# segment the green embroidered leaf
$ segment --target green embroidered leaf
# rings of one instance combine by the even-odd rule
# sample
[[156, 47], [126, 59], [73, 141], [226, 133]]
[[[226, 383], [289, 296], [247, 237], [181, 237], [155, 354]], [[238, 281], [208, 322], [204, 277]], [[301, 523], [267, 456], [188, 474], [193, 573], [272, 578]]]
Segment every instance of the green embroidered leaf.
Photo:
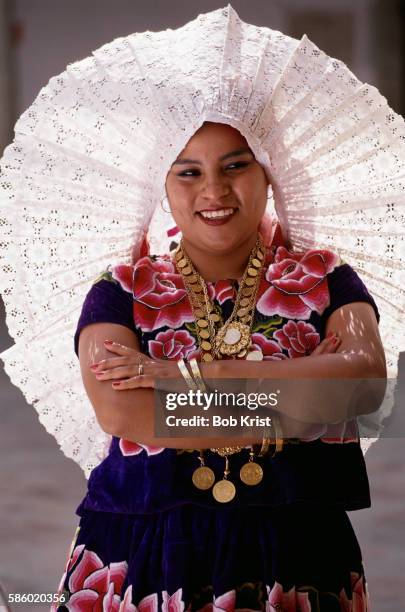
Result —
[[102, 280], [107, 280], [107, 281], [116, 283], [118, 282], [117, 280], [113, 278], [112, 273], [110, 270], [107, 269], [100, 273], [100, 274], [92, 283], [93, 285]]
[[275, 315], [268, 320], [264, 322], [263, 321], [259, 321], [254, 324], [252, 328], [252, 333], [262, 333], [267, 337], [272, 337], [274, 331], [275, 331], [279, 328], [283, 321], [282, 317]]
[[186, 323], [184, 324], [189, 333], [195, 338], [193, 339], [197, 339], [195, 323]]

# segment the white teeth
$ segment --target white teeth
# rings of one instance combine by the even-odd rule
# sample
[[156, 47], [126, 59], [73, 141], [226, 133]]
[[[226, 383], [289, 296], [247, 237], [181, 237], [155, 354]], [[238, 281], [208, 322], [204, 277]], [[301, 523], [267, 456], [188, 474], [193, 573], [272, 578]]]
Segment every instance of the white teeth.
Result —
[[200, 211], [200, 214], [205, 218], [210, 218], [225, 217], [230, 215], [233, 214], [234, 210], [229, 208], [227, 209], [221, 209], [217, 211]]

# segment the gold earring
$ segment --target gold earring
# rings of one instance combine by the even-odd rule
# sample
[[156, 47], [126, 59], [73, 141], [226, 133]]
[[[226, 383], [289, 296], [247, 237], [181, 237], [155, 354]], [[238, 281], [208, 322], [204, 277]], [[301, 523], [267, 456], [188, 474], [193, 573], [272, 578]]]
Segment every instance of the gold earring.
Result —
[[168, 198], [165, 195], [160, 201], [160, 205], [162, 210], [166, 213], [170, 213], [172, 211], [164, 209], [163, 205], [163, 201]]

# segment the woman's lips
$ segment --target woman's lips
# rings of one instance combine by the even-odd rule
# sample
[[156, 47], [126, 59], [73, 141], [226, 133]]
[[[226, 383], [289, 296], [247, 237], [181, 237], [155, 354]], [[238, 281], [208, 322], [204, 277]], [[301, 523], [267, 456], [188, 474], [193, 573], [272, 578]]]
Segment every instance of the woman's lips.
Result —
[[209, 218], [203, 217], [203, 216], [199, 211], [197, 214], [199, 219], [203, 222], [208, 225], [214, 226], [223, 225], [230, 221], [235, 215], [236, 214], [238, 209], [235, 209], [232, 214], [222, 217], [213, 218]]

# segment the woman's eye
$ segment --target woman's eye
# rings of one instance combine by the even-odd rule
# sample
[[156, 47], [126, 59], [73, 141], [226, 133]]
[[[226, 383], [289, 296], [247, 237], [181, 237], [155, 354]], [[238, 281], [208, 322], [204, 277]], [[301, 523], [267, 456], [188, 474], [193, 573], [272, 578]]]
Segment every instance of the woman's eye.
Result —
[[248, 165], [250, 163], [246, 161], [247, 162], [235, 162], [227, 166], [227, 169], [236, 169], [244, 167]]
[[[239, 161], [241, 162], [236, 162], [229, 164], [225, 167], [225, 170], [236, 170], [247, 166], [251, 162], [247, 161]], [[199, 176], [200, 174], [200, 170], [198, 169], [188, 169], [179, 173], [178, 176], [183, 177], [190, 177]]]
[[178, 176], [185, 176], [183, 177], [195, 176], [199, 174], [199, 172], [198, 170], [190, 169], [188, 170], [186, 170], [178, 174]]

